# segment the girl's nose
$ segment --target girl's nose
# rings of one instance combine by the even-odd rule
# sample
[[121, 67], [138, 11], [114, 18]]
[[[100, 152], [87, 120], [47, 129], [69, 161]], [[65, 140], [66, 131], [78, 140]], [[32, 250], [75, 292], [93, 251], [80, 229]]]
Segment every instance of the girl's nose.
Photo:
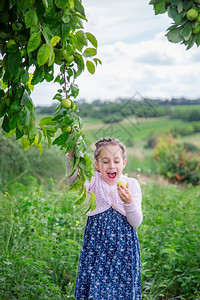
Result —
[[114, 168], [115, 165], [114, 162], [110, 161], [109, 167], [112, 168]]

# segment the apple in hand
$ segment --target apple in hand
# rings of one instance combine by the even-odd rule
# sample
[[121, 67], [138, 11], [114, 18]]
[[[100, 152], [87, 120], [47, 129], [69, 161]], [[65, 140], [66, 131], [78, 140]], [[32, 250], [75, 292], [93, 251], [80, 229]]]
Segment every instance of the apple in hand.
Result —
[[125, 185], [123, 186], [127, 187], [127, 182], [123, 181], [125, 180], [120, 180], [119, 182], [118, 180], [117, 186]]

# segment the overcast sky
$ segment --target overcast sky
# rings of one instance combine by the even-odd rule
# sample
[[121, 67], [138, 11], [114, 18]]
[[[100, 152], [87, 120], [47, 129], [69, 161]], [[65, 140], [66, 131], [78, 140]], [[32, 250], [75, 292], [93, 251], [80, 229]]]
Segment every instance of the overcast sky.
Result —
[[[98, 65], [94, 76], [86, 71], [78, 78], [76, 82], [80, 88], [80, 92], [77, 99], [85, 99], [90, 102], [95, 99], [110, 100], [114, 100], [119, 97], [131, 97], [138, 92], [145, 97], [170, 99], [173, 97], [187, 97], [191, 99], [200, 97], [200, 91], [199, 87], [200, 77], [200, 48], [194, 46], [187, 52], [184, 45], [170, 43], [165, 36], [167, 28], [171, 25], [172, 21], [166, 14], [155, 16], [152, 5], [149, 5], [149, 0], [83, 0], [83, 3], [88, 21], [85, 25], [85, 30], [90, 32], [95, 35], [98, 41], [98, 53], [97, 57], [102, 60], [102, 65]], [[33, 100], [36, 105], [52, 105], [52, 99], [59, 87], [55, 84], [45, 82], [36, 86], [32, 96]]]

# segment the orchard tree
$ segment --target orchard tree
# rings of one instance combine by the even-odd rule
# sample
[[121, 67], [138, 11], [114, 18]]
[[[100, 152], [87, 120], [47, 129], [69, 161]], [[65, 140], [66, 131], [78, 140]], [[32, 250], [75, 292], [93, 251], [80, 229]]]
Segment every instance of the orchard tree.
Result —
[[173, 24], [166, 30], [168, 31], [166, 35], [169, 41], [175, 43], [180, 43], [185, 45], [187, 50], [191, 48], [195, 43], [197, 47], [200, 45], [200, 0], [151, 0], [149, 4], [154, 5], [155, 14], [162, 14], [167, 12], [169, 17], [173, 19]]
[[[75, 82], [76, 78], [86, 69], [93, 75], [97, 64], [102, 62], [96, 57], [97, 51], [97, 40], [90, 32], [84, 32], [83, 21], [87, 21], [83, 5], [80, 0], [0, 0], [0, 7], [0, 81], [0, 109], [1, 127], [6, 137], [15, 136], [17, 140], [21, 140], [22, 147], [27, 150], [32, 146], [37, 146], [42, 153], [42, 140], [46, 139], [49, 145], [57, 145], [66, 153], [74, 149], [73, 155], [70, 161], [72, 168], [68, 176], [72, 176], [77, 168], [78, 174], [70, 189], [79, 191], [77, 203], [82, 203], [86, 198], [86, 190], [84, 186], [84, 182], [91, 179], [92, 173], [92, 164], [90, 159], [85, 153], [87, 147], [82, 132], [82, 121], [77, 112], [78, 108], [74, 101], [79, 92], [78, 86]], [[60, 87], [54, 97], [59, 103], [53, 117], [45, 117], [36, 122], [34, 105], [31, 98], [31, 92], [35, 85], [44, 81], [60, 83]], [[95, 202], [92, 194], [89, 208], [94, 208]], [[54, 76], [55, 66], [59, 69], [59, 73]]]

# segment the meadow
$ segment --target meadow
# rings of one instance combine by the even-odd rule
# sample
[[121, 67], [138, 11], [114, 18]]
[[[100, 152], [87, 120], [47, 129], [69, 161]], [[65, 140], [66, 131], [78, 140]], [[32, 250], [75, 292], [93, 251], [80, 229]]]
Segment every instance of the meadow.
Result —
[[[0, 299], [42, 299], [74, 299], [73, 292], [79, 256], [83, 237], [86, 218], [84, 213], [85, 205], [79, 206], [74, 205], [75, 193], [67, 191], [67, 184], [65, 178], [65, 154], [55, 147], [49, 148], [44, 146], [44, 153], [40, 156], [38, 149], [32, 148], [28, 151], [24, 152], [16, 142], [3, 139], [1, 150], [1, 161], [13, 162], [9, 164], [0, 163], [0, 220], [1, 224], [0, 229]], [[200, 191], [199, 186], [173, 184], [165, 180], [164, 185], [159, 184], [157, 180], [160, 176], [158, 163], [153, 159], [153, 148], [147, 147], [147, 142], [151, 137], [170, 132], [173, 126], [191, 126], [184, 121], [175, 119], [171, 120], [167, 117], [146, 119], [130, 119], [114, 124], [104, 124], [93, 119], [85, 119], [83, 130], [91, 150], [91, 155], [94, 148], [94, 142], [100, 136], [111, 135], [117, 137], [127, 144], [128, 162], [125, 172], [130, 175], [135, 174], [140, 182], [143, 195], [143, 206], [144, 221], [138, 229], [140, 245], [142, 267], [141, 271], [143, 300], [200, 299], [200, 279], [199, 266], [200, 256], [199, 247], [200, 241], [199, 230], [200, 218], [199, 207]], [[181, 142], [193, 144], [200, 149], [200, 134], [197, 133], [179, 138]], [[149, 180], [142, 180], [145, 174]], [[12, 165], [16, 169], [13, 176]]]

